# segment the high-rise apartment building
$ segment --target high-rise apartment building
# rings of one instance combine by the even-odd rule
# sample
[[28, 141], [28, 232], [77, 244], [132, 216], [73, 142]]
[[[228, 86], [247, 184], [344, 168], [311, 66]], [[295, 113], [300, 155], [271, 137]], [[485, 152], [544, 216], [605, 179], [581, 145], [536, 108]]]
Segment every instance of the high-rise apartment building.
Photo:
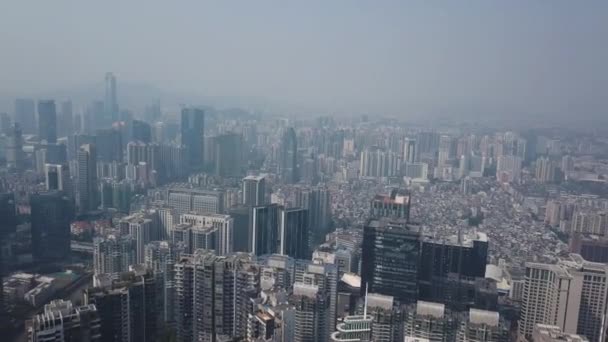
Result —
[[401, 157], [396, 153], [392, 151], [387, 151], [377, 148], [368, 149], [361, 152], [360, 161], [360, 177], [365, 178], [372, 178], [391, 177], [398, 176], [402, 161]]
[[57, 116], [55, 102], [52, 100], [42, 100], [38, 102], [38, 137], [39, 141], [45, 141], [53, 144], [57, 142]]
[[296, 282], [293, 288], [293, 292], [289, 300], [291, 304], [295, 306], [294, 327], [294, 342], [320, 342], [327, 341], [329, 337], [330, 329], [329, 311], [330, 303], [328, 294], [324, 291], [319, 289], [319, 285], [310, 285]]
[[204, 145], [204, 110], [193, 108], [183, 108], [181, 114], [181, 142], [188, 150], [190, 167], [195, 170], [200, 169], [203, 165], [204, 155], [203, 157]]
[[407, 138], [403, 140], [403, 161], [409, 164], [419, 162], [419, 153], [416, 141], [415, 139], [411, 139]]
[[147, 341], [155, 339], [159, 335], [158, 316], [160, 312], [159, 303], [157, 299], [159, 290], [154, 273], [138, 270], [123, 273], [116, 279], [85, 290], [85, 303], [94, 305], [97, 309], [101, 325], [100, 331], [101, 335], [101, 341], [121, 341], [130, 342]]
[[121, 233], [130, 235], [135, 241], [135, 260], [137, 264], [141, 264], [145, 262], [145, 245], [152, 241], [158, 241], [162, 235], [159, 222], [158, 217], [144, 213], [136, 213], [123, 218], [119, 222], [119, 226]]
[[175, 265], [176, 302], [175, 307], [177, 320], [176, 325], [177, 341], [216, 341], [222, 338], [230, 337], [235, 338], [239, 333], [239, 319], [240, 315], [238, 302], [245, 289], [240, 281], [240, 275], [250, 261], [247, 255], [217, 256], [207, 251], [200, 250], [189, 256], [182, 256]]
[[185, 247], [181, 244], [176, 244], [166, 241], [153, 241], [145, 246], [145, 261], [146, 267], [152, 271], [155, 275], [157, 284], [160, 289], [158, 299], [161, 303], [161, 307], [159, 313], [160, 324], [173, 324], [176, 320], [175, 302], [177, 299], [175, 296], [175, 272], [174, 265], [185, 251]]
[[403, 303], [415, 302], [418, 294], [418, 275], [420, 244], [420, 235], [419, 228], [408, 224], [405, 219], [388, 219], [384, 218], [379, 220], [372, 219], [365, 225], [362, 248], [361, 283], [361, 290], [368, 286], [370, 292], [391, 296]]
[[457, 321], [456, 316], [441, 303], [437, 303], [421, 301], [418, 301], [414, 304], [410, 304], [405, 311], [406, 312], [405, 321], [405, 336], [410, 337], [424, 339], [431, 341], [454, 341], [457, 327]]
[[111, 235], [105, 238], [101, 237], [95, 237], [93, 244], [93, 262], [95, 274], [106, 274], [117, 275], [121, 273], [129, 271], [129, 266], [136, 264], [136, 253], [137, 249], [136, 242], [130, 235], [118, 236]]
[[74, 209], [72, 200], [65, 193], [58, 191], [53, 191], [44, 193], [35, 194], [30, 197], [31, 215], [32, 247], [33, 256], [35, 260], [46, 262], [53, 261], [62, 261], [67, 259], [70, 254], [70, 223], [74, 216]]
[[167, 190], [167, 204], [171, 207], [175, 208], [177, 214], [197, 213], [198, 214], [220, 214], [224, 213], [224, 194], [222, 191], [182, 188], [171, 188]]
[[100, 332], [101, 323], [97, 309], [93, 304], [76, 307], [73, 306], [72, 302], [58, 299], [52, 301], [44, 306], [44, 312], [35, 316], [26, 322], [26, 326], [27, 338], [29, 342], [93, 342], [102, 341]]
[[234, 230], [234, 220], [230, 215], [216, 214], [206, 214], [202, 215], [196, 214], [182, 214], [180, 217], [180, 224], [185, 224], [190, 225], [190, 230], [192, 246], [190, 246], [191, 251], [201, 248], [210, 250], [214, 250], [216, 255], [227, 255], [233, 252]]
[[521, 314], [519, 322], [519, 336], [532, 336], [535, 324], [545, 324], [559, 326], [565, 333], [578, 334], [586, 337], [591, 341], [600, 341], [605, 339], [604, 318], [607, 307], [608, 293], [608, 266], [604, 264], [586, 261], [578, 255], [572, 253], [569, 258], [562, 259], [556, 264], [549, 264], [527, 263]]

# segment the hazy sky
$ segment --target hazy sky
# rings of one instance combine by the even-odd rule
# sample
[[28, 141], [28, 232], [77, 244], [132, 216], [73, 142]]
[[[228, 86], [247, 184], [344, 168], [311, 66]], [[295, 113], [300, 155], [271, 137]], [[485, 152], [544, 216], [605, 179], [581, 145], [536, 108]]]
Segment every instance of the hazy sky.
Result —
[[164, 1], [1, 0], [0, 5], [0, 94], [18, 94], [67, 88], [101, 82], [106, 71], [113, 71], [121, 81], [150, 83], [166, 90], [216, 96], [261, 97], [280, 104], [303, 105], [335, 111], [373, 111], [405, 115], [417, 112], [542, 113], [594, 115], [608, 115], [608, 1], [451, 1], [447, 2], [369, 1]]

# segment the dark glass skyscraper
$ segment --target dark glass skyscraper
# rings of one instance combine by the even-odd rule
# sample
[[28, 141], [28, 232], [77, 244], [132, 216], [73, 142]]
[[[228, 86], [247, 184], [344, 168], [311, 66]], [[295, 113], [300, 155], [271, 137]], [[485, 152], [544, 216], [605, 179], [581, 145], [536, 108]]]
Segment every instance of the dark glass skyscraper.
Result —
[[204, 111], [196, 108], [183, 108], [181, 115], [181, 137], [182, 145], [187, 146], [190, 166], [193, 169], [200, 169], [203, 165], [204, 123]]
[[7, 167], [13, 169], [17, 170], [21, 170], [23, 166], [24, 155], [23, 150], [23, 141], [22, 132], [20, 127], [18, 123], [16, 123], [11, 126], [8, 134], [5, 148]]
[[35, 107], [35, 103], [33, 99], [16, 99], [15, 103], [14, 122], [19, 124], [24, 134], [34, 134], [37, 132], [36, 128]]
[[309, 210], [308, 211], [309, 218], [308, 220], [313, 240], [317, 242], [323, 242], [330, 227], [331, 217], [330, 194], [329, 190], [325, 187], [321, 186], [315, 187], [299, 187], [296, 189], [295, 200], [295, 206]]
[[364, 234], [362, 248], [362, 272], [361, 289], [364, 294], [367, 285], [370, 293], [376, 293], [393, 297], [403, 303], [411, 303], [417, 301], [417, 280], [420, 246], [420, 236], [419, 227], [408, 225], [406, 219], [388, 219], [384, 218], [379, 220], [373, 219], [368, 222], [364, 228]]
[[217, 136], [213, 139], [215, 147], [214, 152], [214, 161], [215, 173], [217, 176], [228, 177], [237, 177], [241, 175], [242, 163], [242, 137], [240, 134], [230, 133]]
[[311, 256], [309, 250], [309, 233], [308, 210], [300, 208], [283, 209], [283, 207], [280, 212], [280, 250], [281, 254], [290, 256], [296, 259], [310, 259]]
[[74, 216], [74, 209], [72, 200], [61, 191], [53, 191], [32, 195], [30, 199], [31, 213], [32, 249], [33, 256], [35, 260], [47, 262], [50, 261], [62, 261], [69, 257], [70, 251], [70, 223]]
[[68, 100], [61, 103], [61, 110], [58, 121], [59, 123], [57, 127], [59, 136], [64, 137], [74, 133], [74, 128], [73, 109], [72, 102]]
[[79, 147], [77, 154], [78, 175], [77, 188], [77, 203], [79, 211], [82, 213], [97, 209], [98, 205], [98, 191], [97, 176], [96, 149], [94, 144], [86, 144]]
[[57, 119], [55, 102], [52, 100], [42, 100], [38, 102], [38, 137], [40, 141], [45, 141], [48, 143], [56, 143], [57, 139]]
[[122, 138], [121, 134], [119, 130], [114, 128], [108, 128], [104, 129], [97, 129], [96, 134], [95, 141], [97, 149], [97, 160], [104, 162], [110, 162], [115, 161], [122, 162], [123, 158], [123, 145]]
[[139, 120], [132, 120], [132, 141], [140, 141], [146, 143], [151, 143], [151, 125], [146, 122]]
[[425, 238], [422, 243], [419, 273], [419, 299], [434, 302], [440, 302], [455, 310], [464, 310], [475, 304], [476, 300], [474, 293], [479, 292], [481, 283], [476, 283], [475, 279], [484, 279], [487, 260], [488, 246], [488, 237], [484, 234], [479, 233], [468, 236], [458, 235], [446, 240], [437, 240]]
[[297, 158], [297, 141], [295, 131], [291, 126], [284, 133], [281, 140], [280, 155], [279, 165], [281, 178], [284, 183], [295, 183], [298, 181]]
[[266, 180], [265, 176], [255, 176], [251, 175], [244, 178], [243, 181], [242, 192], [243, 190], [243, 205], [248, 206], [259, 206], [265, 204]]
[[262, 255], [278, 253], [280, 248], [279, 221], [279, 214], [280, 208], [276, 203], [264, 206], [254, 207], [252, 209], [250, 229], [250, 251], [255, 255]]

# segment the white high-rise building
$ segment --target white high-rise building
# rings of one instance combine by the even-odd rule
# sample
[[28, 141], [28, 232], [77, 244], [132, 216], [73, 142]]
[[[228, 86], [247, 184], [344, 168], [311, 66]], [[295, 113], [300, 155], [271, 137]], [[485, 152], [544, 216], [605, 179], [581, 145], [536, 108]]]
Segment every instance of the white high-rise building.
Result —
[[[233, 249], [234, 220], [230, 215], [216, 214], [207, 214], [203, 215], [191, 214], [182, 214], [180, 217], [180, 224], [191, 224], [195, 233], [199, 231], [209, 231], [214, 230], [217, 235], [213, 244], [213, 248], [216, 252], [217, 255], [226, 255], [232, 253]], [[194, 239], [195, 243], [198, 240]], [[197, 228], [203, 228], [202, 230]]]
[[521, 314], [519, 325], [519, 335], [528, 337], [532, 336], [535, 324], [545, 324], [558, 326], [564, 333], [584, 335], [591, 341], [603, 341], [605, 337], [604, 317], [606, 313], [608, 296], [608, 265], [599, 263], [585, 261], [580, 255], [571, 254], [569, 258], [560, 260], [556, 265], [549, 264], [527, 263]]

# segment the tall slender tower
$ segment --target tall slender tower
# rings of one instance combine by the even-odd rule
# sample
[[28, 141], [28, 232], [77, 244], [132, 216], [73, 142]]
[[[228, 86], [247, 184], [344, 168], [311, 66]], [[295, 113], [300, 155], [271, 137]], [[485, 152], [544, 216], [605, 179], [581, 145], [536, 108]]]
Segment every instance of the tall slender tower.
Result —
[[6, 147], [6, 154], [7, 166], [18, 171], [23, 167], [23, 143], [22, 132], [20, 127], [18, 123], [11, 126], [8, 136]]
[[118, 120], [118, 108], [116, 92], [116, 78], [111, 72], [107, 72], [105, 78], [105, 93], [104, 110], [107, 122], [108, 123], [114, 122]]
[[78, 185], [77, 189], [78, 193], [77, 202], [79, 210], [82, 213], [96, 209], [98, 205], [97, 175], [96, 152], [95, 145], [91, 144], [84, 144], [79, 149], [77, 153], [78, 177]]
[[288, 183], [295, 183], [298, 181], [297, 164], [297, 141], [295, 131], [291, 126], [283, 135], [281, 140], [280, 155], [279, 165], [280, 169], [280, 174], [283, 182]]
[[55, 102], [52, 100], [42, 100], [38, 102], [38, 137], [40, 141], [45, 141], [48, 143], [56, 143], [57, 139], [57, 119]]
[[35, 103], [33, 99], [16, 99], [15, 101], [14, 122], [19, 124], [25, 134], [36, 134]]
[[190, 167], [197, 170], [203, 166], [204, 136], [204, 111], [196, 108], [183, 108], [181, 115], [181, 142], [188, 150]]
[[242, 188], [243, 192], [243, 204], [246, 206], [260, 206], [265, 204], [266, 179], [265, 176], [254, 176], [250, 175], [243, 179], [243, 184]]

